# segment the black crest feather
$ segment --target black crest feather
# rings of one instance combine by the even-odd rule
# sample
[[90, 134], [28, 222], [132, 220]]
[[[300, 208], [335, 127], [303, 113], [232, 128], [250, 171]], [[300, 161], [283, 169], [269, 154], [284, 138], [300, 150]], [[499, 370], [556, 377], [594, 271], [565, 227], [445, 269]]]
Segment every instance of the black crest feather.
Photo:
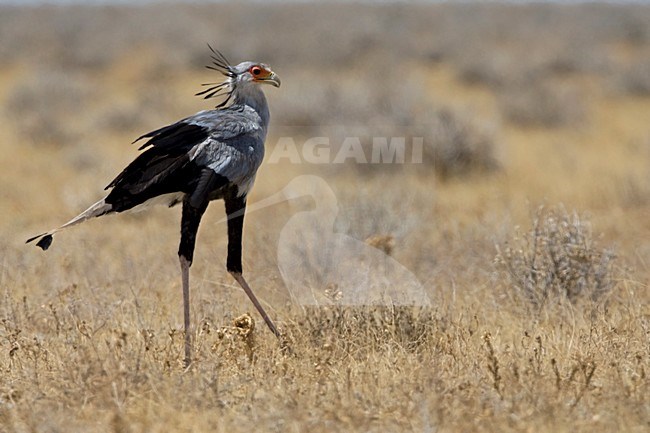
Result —
[[221, 108], [227, 105], [232, 97], [234, 90], [234, 86], [236, 74], [230, 65], [230, 63], [224, 55], [219, 51], [215, 49], [209, 44], [207, 44], [212, 54], [211, 56], [212, 64], [205, 67], [208, 69], [216, 71], [227, 77], [225, 81], [217, 83], [205, 83], [201, 85], [207, 87], [207, 88], [197, 93], [196, 96], [201, 96], [205, 99], [226, 96], [226, 99], [216, 106], [216, 108]]

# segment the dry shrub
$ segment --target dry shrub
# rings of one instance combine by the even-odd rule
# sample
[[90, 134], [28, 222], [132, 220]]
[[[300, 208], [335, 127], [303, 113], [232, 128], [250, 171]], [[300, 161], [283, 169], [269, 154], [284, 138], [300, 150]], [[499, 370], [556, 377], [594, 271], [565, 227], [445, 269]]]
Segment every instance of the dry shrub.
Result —
[[[426, 113], [430, 103], [420, 84], [425, 78], [416, 71], [392, 68], [378, 69], [373, 58], [348, 63], [344, 70], [315, 69], [311, 64], [298, 70], [289, 70], [283, 77], [292, 85], [273, 95], [273, 115], [276, 123], [305, 136], [328, 136], [336, 149], [347, 137], [358, 137], [364, 145], [370, 145], [373, 137], [411, 137], [417, 124], [428, 121], [420, 113]], [[399, 59], [391, 53], [375, 54], [387, 63], [399, 63]], [[319, 76], [320, 80], [314, 80], [313, 76]], [[387, 85], [387, 83], [399, 83], [396, 85]]]
[[498, 98], [500, 110], [507, 119], [517, 124], [528, 126], [557, 127], [572, 125], [583, 120], [585, 116], [585, 102], [576, 89], [566, 85], [554, 84], [550, 82], [529, 82], [521, 85], [510, 86], [499, 94]]
[[644, 57], [629, 66], [627, 70], [623, 72], [618, 76], [617, 85], [623, 93], [642, 96], [650, 96], [650, 58]]
[[473, 47], [466, 51], [459, 53], [457, 61], [459, 78], [465, 83], [475, 85], [484, 85], [496, 90], [508, 87], [514, 82], [519, 82], [535, 72], [533, 62], [530, 58], [526, 63], [521, 61], [522, 55], [515, 52], [509, 52], [499, 48], [497, 44], [489, 45], [485, 43], [479, 47]]
[[12, 121], [23, 136], [35, 144], [48, 144], [61, 145], [66, 144], [77, 137], [80, 132], [76, 129], [80, 126], [66, 117], [73, 113], [78, 114], [85, 103], [91, 96], [90, 85], [80, 76], [62, 72], [50, 71], [39, 73], [27, 79], [15, 87], [8, 96], [5, 106], [5, 115]]
[[[388, 237], [394, 242], [394, 238], [401, 239], [419, 227], [423, 223], [417, 216], [400, 207], [400, 203], [407, 203], [411, 205], [417, 199], [410, 197], [405, 197], [398, 188], [386, 187], [383, 192], [384, 197], [381, 201], [374, 198], [379, 192], [374, 188], [367, 187], [363, 189], [363, 194], [355, 196], [346, 191], [341, 191], [338, 195], [340, 202], [340, 210], [336, 221], [335, 230], [349, 235], [359, 240]], [[374, 246], [381, 241], [368, 242]]]
[[353, 164], [357, 174], [378, 176], [403, 173], [405, 168], [430, 173], [432, 168], [439, 179], [463, 178], [490, 173], [500, 169], [501, 165], [495, 125], [481, 123], [459, 111], [447, 107], [437, 108], [434, 103], [420, 101], [420, 97], [403, 95], [403, 100], [411, 101], [417, 109], [400, 109], [392, 113], [388, 112], [369, 114], [363, 127], [344, 119], [335, 127], [321, 130], [324, 135], [330, 138], [332, 155], [336, 155], [344, 141], [349, 138], [358, 139], [362, 147], [366, 161], [371, 162], [374, 151], [373, 146], [383, 140], [393, 146], [395, 142], [404, 144], [403, 159], [401, 163], [394, 162], [398, 159], [371, 163], [357, 164], [353, 158], [347, 159], [348, 164], [332, 164], [329, 169], [343, 169]]
[[425, 166], [434, 168], [438, 176], [443, 179], [454, 177], [462, 177], [478, 173], [485, 173], [497, 170], [500, 166], [497, 149], [497, 144], [493, 135], [487, 128], [471, 122], [457, 113], [447, 109], [441, 109], [434, 113], [432, 132], [429, 137], [424, 137], [423, 162]]
[[541, 308], [549, 302], [566, 299], [574, 304], [581, 300], [597, 300], [611, 291], [614, 285], [613, 268], [614, 252], [610, 248], [600, 249], [592, 234], [589, 222], [574, 212], [569, 213], [562, 207], [547, 209], [541, 206], [534, 215], [532, 228], [522, 236], [517, 233], [505, 244], [497, 247], [495, 262], [498, 270], [506, 280], [509, 288], [515, 291], [518, 296], [527, 300], [537, 308]]

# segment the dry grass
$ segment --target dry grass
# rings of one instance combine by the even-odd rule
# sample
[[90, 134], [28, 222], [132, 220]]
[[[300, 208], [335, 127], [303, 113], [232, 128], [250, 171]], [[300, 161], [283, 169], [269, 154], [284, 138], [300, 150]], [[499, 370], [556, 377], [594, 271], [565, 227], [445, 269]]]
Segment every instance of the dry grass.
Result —
[[[650, 313], [648, 289], [650, 278], [650, 106], [642, 74], [648, 50], [647, 7], [450, 5], [427, 6], [239, 6], [235, 5], [90, 8], [1, 9], [0, 14], [0, 117], [0, 222], [0, 432], [334, 431], [464, 431], [643, 432], [650, 426]], [[140, 133], [207, 106], [190, 95], [211, 76], [197, 67], [206, 61], [205, 41], [227, 48], [231, 57], [268, 59], [283, 79], [283, 88], [267, 91], [274, 118], [269, 148], [283, 135], [301, 137], [362, 129], [360, 135], [412, 136], [427, 130], [447, 147], [449, 177], [435, 163], [386, 169], [282, 163], [262, 165], [250, 201], [266, 198], [300, 174], [318, 174], [334, 189], [339, 211], [334, 229], [387, 252], [419, 277], [434, 307], [303, 307], [292, 305], [277, 265], [278, 234], [296, 212], [314, 210], [314, 199], [302, 199], [247, 216], [244, 263], [250, 283], [286, 335], [293, 351], [282, 350], [225, 271], [226, 236], [221, 205], [215, 202], [206, 214], [192, 271], [192, 309], [196, 340], [194, 367], [183, 371], [180, 281], [176, 256], [179, 211], [166, 209], [97, 220], [58, 236], [47, 254], [23, 244], [25, 238], [70, 217], [100, 197], [102, 187], [138, 152], [127, 144]], [[509, 116], [502, 99], [523, 87], [531, 89], [514, 103], [531, 122]], [[579, 102], [557, 98], [541, 108], [533, 105], [540, 89], [581, 96]], [[559, 122], [543, 121], [555, 107], [580, 110], [578, 119], [559, 109]], [[442, 126], [434, 113], [464, 113]], [[546, 290], [555, 300], [538, 309], [535, 299]], [[510, 271], [495, 265], [498, 244]], [[555, 211], [534, 216], [540, 202]], [[474, 125], [489, 125], [488, 135]]]

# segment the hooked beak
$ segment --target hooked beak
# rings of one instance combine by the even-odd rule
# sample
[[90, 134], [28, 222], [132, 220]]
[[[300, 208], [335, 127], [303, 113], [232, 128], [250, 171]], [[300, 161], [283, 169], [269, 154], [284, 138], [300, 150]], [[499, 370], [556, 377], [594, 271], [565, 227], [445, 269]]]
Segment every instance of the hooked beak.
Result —
[[274, 72], [270, 72], [272, 73], [267, 77], [262, 80], [265, 83], [267, 83], [277, 88], [279, 88], [281, 84], [281, 81], [279, 77]]

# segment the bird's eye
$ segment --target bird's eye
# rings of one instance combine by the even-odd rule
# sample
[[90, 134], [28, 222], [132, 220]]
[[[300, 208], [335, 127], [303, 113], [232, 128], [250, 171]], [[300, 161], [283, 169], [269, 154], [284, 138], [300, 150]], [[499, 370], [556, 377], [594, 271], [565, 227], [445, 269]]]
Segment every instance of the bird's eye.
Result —
[[255, 66], [251, 68], [250, 71], [254, 76], [256, 76], [260, 75], [262, 71], [260, 67], [256, 66]]

